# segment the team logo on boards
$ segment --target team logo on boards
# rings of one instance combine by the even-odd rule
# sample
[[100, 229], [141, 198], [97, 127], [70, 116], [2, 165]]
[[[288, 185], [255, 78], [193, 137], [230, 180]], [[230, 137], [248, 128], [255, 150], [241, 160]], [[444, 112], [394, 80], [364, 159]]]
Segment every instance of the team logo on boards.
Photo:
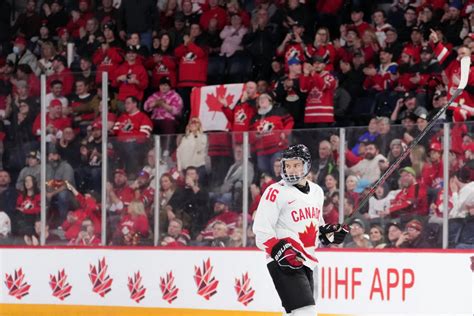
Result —
[[29, 290], [31, 286], [25, 281], [24, 283], [25, 275], [22, 270], [22, 268], [21, 268], [17, 270], [16, 269], [13, 275], [6, 274], [5, 284], [9, 290], [8, 294], [20, 300], [25, 296], [29, 294]]
[[68, 283], [67, 282], [67, 276], [65, 273], [64, 268], [63, 270], [59, 270], [57, 276], [50, 274], [50, 280], [49, 284], [52, 290], [52, 295], [62, 301], [71, 294], [72, 286]]
[[235, 288], [239, 302], [246, 306], [252, 301], [255, 293], [255, 291], [250, 285], [250, 279], [248, 276], [248, 272], [245, 272], [247, 273], [243, 274], [241, 279], [237, 278], [235, 280]]
[[166, 273], [166, 277], [160, 277], [160, 286], [162, 294], [162, 298], [170, 304], [176, 299], [178, 294], [179, 290], [174, 283], [174, 277], [172, 271], [168, 272], [170, 273]]
[[217, 293], [217, 287], [219, 282], [212, 275], [213, 266], [211, 264], [209, 257], [206, 262], [204, 260], [202, 270], [199, 266], [195, 266], [195, 272], [194, 279], [196, 284], [198, 288], [198, 294], [208, 300], [215, 294]]
[[93, 286], [92, 291], [98, 294], [103, 298], [107, 293], [111, 291], [111, 287], [113, 280], [107, 273], [108, 265], [106, 265], [105, 257], [99, 261], [97, 266], [90, 265], [89, 277]]
[[130, 298], [136, 302], [137, 303], [138, 303], [143, 299], [145, 298], [146, 289], [142, 284], [142, 278], [140, 274], [140, 270], [134, 274], [133, 279], [132, 277], [128, 277], [128, 288], [130, 292]]

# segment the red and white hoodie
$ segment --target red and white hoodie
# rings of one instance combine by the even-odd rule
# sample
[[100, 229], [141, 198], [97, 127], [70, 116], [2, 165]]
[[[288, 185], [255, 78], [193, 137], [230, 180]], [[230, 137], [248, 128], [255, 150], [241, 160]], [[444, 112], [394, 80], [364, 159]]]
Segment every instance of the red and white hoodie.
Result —
[[[267, 187], [262, 196], [257, 210], [253, 226], [253, 231], [256, 236], [256, 245], [270, 255], [273, 247], [281, 238], [287, 241], [304, 256], [305, 260], [304, 265], [313, 270], [317, 264], [316, 251], [319, 240], [318, 235], [319, 227], [325, 224], [322, 211], [324, 200], [324, 194], [322, 188], [313, 182], [309, 182], [310, 190], [307, 194], [282, 180]], [[268, 262], [273, 260], [269, 255]]]

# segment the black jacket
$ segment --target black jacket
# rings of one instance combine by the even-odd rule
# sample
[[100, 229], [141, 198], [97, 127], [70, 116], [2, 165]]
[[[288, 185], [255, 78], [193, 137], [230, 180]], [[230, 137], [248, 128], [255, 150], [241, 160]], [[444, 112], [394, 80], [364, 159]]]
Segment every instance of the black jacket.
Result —
[[125, 31], [130, 34], [135, 32], [140, 33], [152, 30], [158, 30], [159, 26], [159, 18], [155, 2], [151, 0], [122, 0], [118, 16], [118, 30]]

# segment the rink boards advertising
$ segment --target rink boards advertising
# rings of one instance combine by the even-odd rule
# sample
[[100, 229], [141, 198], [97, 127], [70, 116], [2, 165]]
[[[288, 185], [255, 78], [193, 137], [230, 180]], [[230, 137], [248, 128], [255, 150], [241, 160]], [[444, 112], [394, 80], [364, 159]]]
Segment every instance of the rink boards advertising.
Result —
[[[263, 252], [255, 250], [223, 249], [123, 249], [97, 248], [93, 249], [49, 248], [0, 248], [0, 274], [2, 278], [0, 294], [0, 315], [47, 315], [59, 313], [63, 315], [219, 315], [279, 315], [282, 309], [265, 265], [265, 256]], [[319, 315], [414, 315], [418, 314], [441, 315], [473, 315], [474, 251], [424, 251], [420, 252], [356, 251], [338, 251], [322, 251], [318, 252], [319, 268], [315, 279], [319, 280], [317, 304]]]

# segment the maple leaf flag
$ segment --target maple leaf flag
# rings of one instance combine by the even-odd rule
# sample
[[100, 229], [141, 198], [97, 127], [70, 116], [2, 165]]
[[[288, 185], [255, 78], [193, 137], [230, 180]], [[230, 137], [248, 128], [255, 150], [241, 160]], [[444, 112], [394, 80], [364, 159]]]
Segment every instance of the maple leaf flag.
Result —
[[241, 97], [244, 88], [244, 84], [228, 84], [223, 85], [205, 86], [193, 89], [191, 95], [191, 117], [199, 117], [204, 131], [227, 131], [229, 128], [227, 119], [222, 111], [222, 101], [228, 104], [232, 109]]

